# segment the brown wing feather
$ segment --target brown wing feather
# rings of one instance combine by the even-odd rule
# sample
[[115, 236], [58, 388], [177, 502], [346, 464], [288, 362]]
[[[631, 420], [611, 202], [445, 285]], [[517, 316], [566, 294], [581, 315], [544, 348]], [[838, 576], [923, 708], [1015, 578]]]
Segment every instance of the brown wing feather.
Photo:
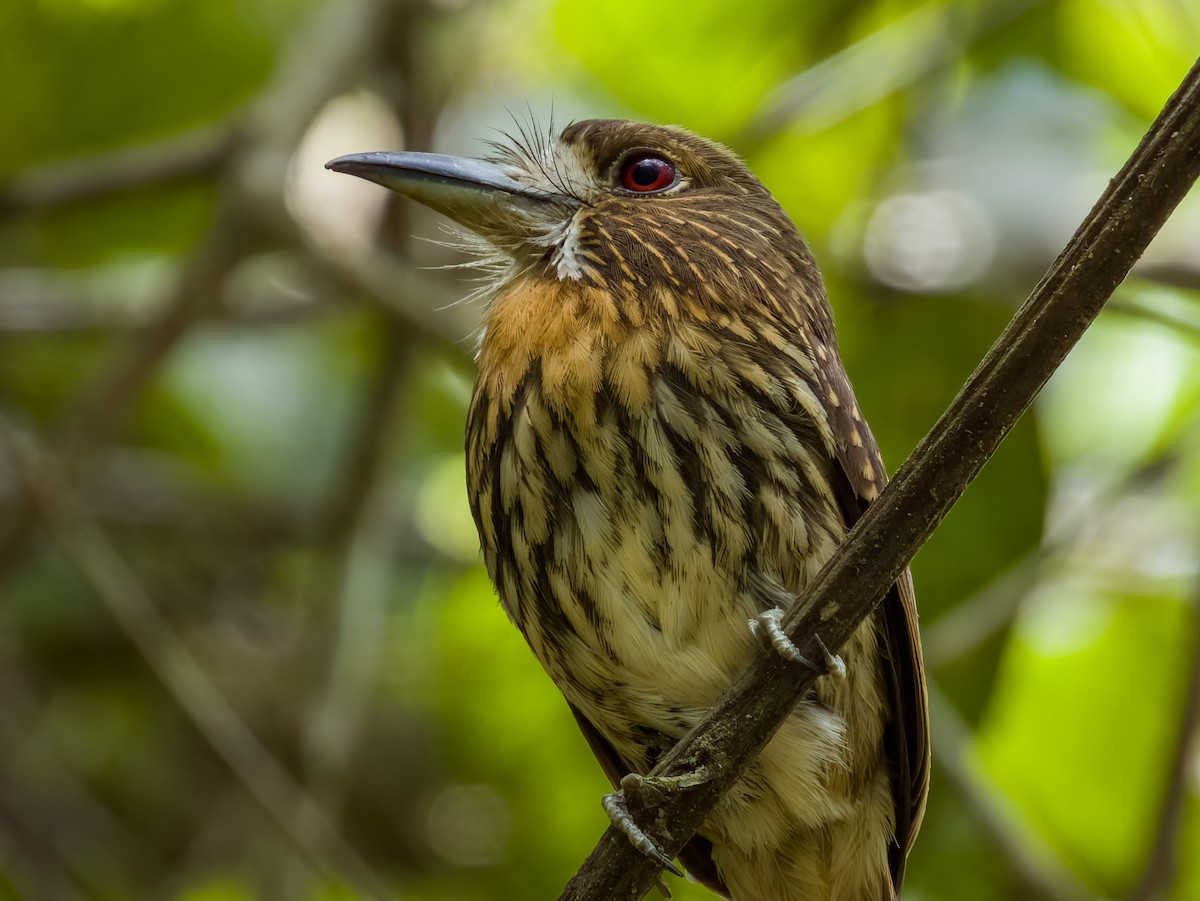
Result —
[[917, 623], [915, 597], [910, 573], [906, 569], [882, 604], [880, 630], [886, 651], [885, 672], [893, 702], [893, 718], [887, 731], [889, 751], [895, 763], [896, 847], [890, 855], [894, 883], [898, 890], [902, 880], [905, 863], [924, 814], [930, 769], [929, 728], [925, 681]]
[[[930, 769], [930, 749], [927, 699], [915, 594], [910, 572], [907, 567], [888, 593], [877, 612], [876, 621], [883, 657], [883, 669], [893, 712], [885, 733], [886, 749], [892, 773], [896, 828], [895, 845], [888, 851], [894, 889], [898, 895], [903, 878], [906, 859], [914, 841], [925, 810]], [[880, 450], [858, 409], [854, 394], [830, 344], [825, 352], [833, 358], [821, 373], [825, 391], [824, 403], [833, 426], [835, 457], [845, 481], [836, 487], [848, 527], [853, 525], [887, 482]]]

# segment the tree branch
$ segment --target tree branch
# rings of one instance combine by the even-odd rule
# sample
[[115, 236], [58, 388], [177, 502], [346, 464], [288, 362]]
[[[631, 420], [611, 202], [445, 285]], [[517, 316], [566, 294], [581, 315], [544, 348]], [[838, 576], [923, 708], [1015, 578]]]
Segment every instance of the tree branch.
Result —
[[[785, 618], [783, 625], [803, 656], [822, 659], [817, 633], [829, 647], [840, 647], [875, 606], [969, 484], [1092, 321], [1200, 173], [1200, 65], [1196, 64], [1060, 255], [952, 403]], [[706, 716], [652, 771], [652, 776], [682, 777], [677, 790], [657, 795], [664, 800], [652, 807], [637, 796], [626, 799], [634, 818], [663, 851], [675, 855], [815, 681], [816, 674], [775, 654], [758, 656]], [[634, 848], [623, 834], [611, 827], [560, 897], [572, 901], [638, 899], [658, 880], [659, 866]]]
[[[173, 698], [215, 752], [316, 875], [345, 875], [369, 898], [382, 900], [390, 896], [381, 879], [336, 829], [315, 800], [301, 788], [252, 731], [216, 685], [103, 532], [85, 519], [68, 487], [61, 462], [48, 450], [37, 448], [0, 417], [0, 452], [24, 481], [51, 536], [105, 606]], [[304, 831], [297, 826], [298, 815], [305, 823]]]
[[[188, 262], [168, 303], [154, 322], [126, 336], [114, 353], [114, 359], [90, 382], [64, 418], [52, 447], [70, 479], [75, 464], [121, 424], [156, 372], [192, 327], [216, 307], [224, 279], [236, 264], [248, 256], [273, 216], [285, 218], [283, 194], [287, 158], [320, 108], [351, 83], [363, 60], [362, 47], [370, 45], [381, 20], [395, 0], [357, 0], [353, 4], [330, 0], [312, 15], [304, 34], [281, 61], [241, 127], [242, 133], [224, 167], [216, 214], [204, 240]], [[35, 504], [27, 491], [17, 497], [0, 526], [0, 580], [18, 556], [35, 520]]]
[[92, 156], [39, 166], [20, 173], [0, 189], [0, 217], [42, 212], [127, 191], [160, 186], [183, 180], [215, 175], [228, 161], [236, 147], [239, 134], [235, 118], [154, 142], [115, 150]]

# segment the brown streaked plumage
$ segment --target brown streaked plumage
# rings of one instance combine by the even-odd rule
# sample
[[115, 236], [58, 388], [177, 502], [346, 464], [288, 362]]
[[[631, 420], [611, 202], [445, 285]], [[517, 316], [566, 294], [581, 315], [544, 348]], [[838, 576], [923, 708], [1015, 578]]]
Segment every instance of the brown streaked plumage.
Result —
[[[759, 649], [746, 621], [802, 591], [885, 481], [883, 464], [841, 365], [822, 278], [801, 236], [770, 194], [729, 150], [682, 130], [609, 120], [574, 123], [558, 135], [505, 145], [490, 163], [418, 154], [364, 154], [338, 159], [329, 166], [377, 181], [445, 213], [482, 238], [497, 272], [478, 353], [479, 370], [467, 425], [467, 480], [486, 563], [505, 609], [566, 697], [597, 758], [615, 785], [627, 772], [645, 773], [696, 721]], [[911, 581], [907, 573], [841, 652], [848, 670], [845, 679], [821, 678], [680, 856], [690, 873], [716, 891], [739, 901], [886, 901], [898, 895], [906, 859], [923, 813], [929, 764], [924, 682]]]

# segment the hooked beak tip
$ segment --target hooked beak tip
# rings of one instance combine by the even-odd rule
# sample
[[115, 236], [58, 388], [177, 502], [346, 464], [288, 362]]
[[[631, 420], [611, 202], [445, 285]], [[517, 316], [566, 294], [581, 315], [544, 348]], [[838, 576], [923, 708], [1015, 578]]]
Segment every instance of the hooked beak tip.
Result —
[[528, 218], [541, 219], [556, 203], [563, 204], [567, 199], [557, 194], [549, 194], [515, 180], [505, 168], [491, 161], [426, 153], [377, 151], [340, 156], [327, 162], [324, 167], [333, 171], [363, 178], [405, 195], [439, 212], [476, 231], [512, 229], [515, 221]]
[[361, 175], [370, 170], [388, 166], [388, 154], [381, 152], [371, 152], [343, 155], [330, 160], [324, 164], [324, 168], [336, 172], [355, 175]]

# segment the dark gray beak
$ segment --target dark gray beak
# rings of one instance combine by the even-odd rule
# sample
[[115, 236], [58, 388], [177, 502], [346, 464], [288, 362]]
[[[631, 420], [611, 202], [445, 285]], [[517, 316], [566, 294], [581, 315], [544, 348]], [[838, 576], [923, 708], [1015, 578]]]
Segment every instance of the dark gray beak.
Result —
[[499, 165], [482, 160], [427, 153], [405, 152], [371, 152], [341, 156], [325, 164], [327, 169], [364, 178], [411, 198], [471, 229], [483, 233], [512, 229], [518, 222], [547, 218], [551, 213], [547, 206], [578, 205], [573, 198], [541, 191], [516, 181]]

